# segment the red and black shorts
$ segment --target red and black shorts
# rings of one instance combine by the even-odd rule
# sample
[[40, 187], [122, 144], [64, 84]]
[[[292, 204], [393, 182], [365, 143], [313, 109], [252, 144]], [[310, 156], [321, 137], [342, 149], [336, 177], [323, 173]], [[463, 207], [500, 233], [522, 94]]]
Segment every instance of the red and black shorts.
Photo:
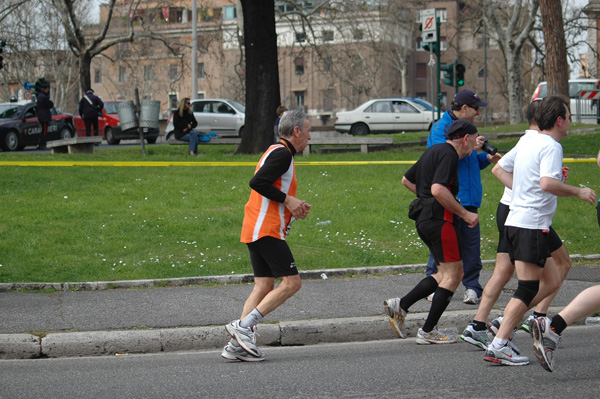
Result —
[[255, 277], [272, 277], [274, 278], [299, 274], [292, 254], [286, 241], [272, 237], [266, 236], [254, 242], [247, 244], [249, 249], [251, 262]]
[[462, 260], [462, 244], [460, 236], [453, 224], [443, 220], [435, 219], [428, 219], [417, 224], [417, 231], [420, 237], [430, 250], [437, 264], [451, 262], [457, 262]]

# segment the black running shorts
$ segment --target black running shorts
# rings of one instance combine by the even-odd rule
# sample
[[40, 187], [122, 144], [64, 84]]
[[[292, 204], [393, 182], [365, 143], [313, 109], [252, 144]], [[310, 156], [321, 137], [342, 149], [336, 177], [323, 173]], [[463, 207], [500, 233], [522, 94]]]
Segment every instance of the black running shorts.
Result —
[[534, 264], [544, 267], [547, 258], [551, 256], [548, 237], [549, 233], [548, 231], [525, 229], [512, 226], [505, 226], [505, 232], [506, 240], [511, 262], [514, 264], [516, 260]]
[[[497, 251], [499, 253], [509, 253], [508, 248], [505, 236], [505, 232], [504, 225], [509, 212], [509, 206], [501, 203], [500, 202], [497, 208], [496, 219], [499, 236]], [[548, 242], [550, 253], [552, 253], [560, 248], [563, 244], [561, 239], [554, 229], [550, 226], [548, 237]]]
[[284, 276], [297, 275], [299, 274], [292, 254], [286, 241], [272, 237], [266, 236], [254, 242], [247, 244], [250, 254], [251, 262], [255, 277], [271, 277], [275, 278]]

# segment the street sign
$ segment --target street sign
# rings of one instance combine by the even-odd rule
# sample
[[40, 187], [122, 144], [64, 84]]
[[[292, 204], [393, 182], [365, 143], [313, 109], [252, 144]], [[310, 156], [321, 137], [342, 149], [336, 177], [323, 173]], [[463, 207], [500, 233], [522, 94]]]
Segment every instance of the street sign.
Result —
[[437, 32], [435, 31], [431, 31], [433, 32], [423, 32], [421, 36], [422, 40], [422, 42], [436, 42], [437, 40]]
[[26, 90], [31, 90], [32, 87], [30, 82], [28, 81], [27, 80], [24, 84], [25, 91]]
[[436, 9], [425, 9], [420, 11], [421, 18], [422, 24], [422, 31], [425, 32], [429, 32], [433, 31], [434, 32], [436, 31], [435, 10]]
[[32, 98], [32, 94], [30, 90], [28, 88], [28, 90], [24, 92], [24, 96], [25, 100], [30, 100]]

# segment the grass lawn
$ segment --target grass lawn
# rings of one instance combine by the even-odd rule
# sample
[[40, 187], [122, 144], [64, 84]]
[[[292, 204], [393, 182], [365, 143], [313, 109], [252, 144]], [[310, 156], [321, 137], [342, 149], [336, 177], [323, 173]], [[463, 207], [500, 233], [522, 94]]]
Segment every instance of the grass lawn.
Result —
[[[92, 155], [0, 153], [0, 161], [174, 161], [251, 162], [241, 166], [207, 166], [201, 165], [157, 167], [73, 166], [0, 166], [0, 282], [105, 281], [251, 273], [246, 246], [239, 241], [243, 209], [250, 192], [248, 184], [260, 155], [233, 155], [233, 145], [200, 147], [200, 157], [189, 159], [182, 146], [146, 146], [147, 156], [141, 157], [139, 146], [97, 151]], [[408, 205], [414, 196], [399, 183], [409, 164], [385, 164], [385, 161], [415, 161], [425, 147], [413, 147], [366, 154], [355, 153], [297, 155], [298, 197], [314, 205], [308, 218], [294, 223], [288, 240], [300, 270], [419, 263], [426, 262], [428, 254], [407, 214]], [[562, 197], [553, 225], [563, 239], [570, 253], [600, 253], [600, 241], [595, 208], [576, 199]], [[484, 199], [480, 213], [483, 259], [494, 259], [497, 239], [495, 212], [503, 188], [487, 168], [482, 172]], [[600, 133], [589, 132], [571, 135], [562, 141], [566, 156], [595, 157], [600, 146]], [[589, 186], [600, 193], [599, 170], [595, 162], [564, 163], [570, 168], [569, 184]], [[508, 150], [517, 141], [513, 139], [493, 139], [499, 150]], [[339, 165], [318, 162], [354, 161], [383, 162], [379, 164]], [[420, 133], [408, 133], [404, 136], [417, 141]]]

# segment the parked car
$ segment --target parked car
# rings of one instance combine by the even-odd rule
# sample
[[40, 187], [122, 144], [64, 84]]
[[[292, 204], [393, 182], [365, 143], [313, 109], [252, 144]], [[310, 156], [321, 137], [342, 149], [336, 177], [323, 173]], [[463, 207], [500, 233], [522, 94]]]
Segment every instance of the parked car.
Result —
[[[231, 135], [242, 136], [245, 122], [245, 107], [236, 101], [224, 99], [197, 99], [191, 101], [191, 108], [198, 123], [196, 130], [206, 133], [214, 132], [220, 135]], [[165, 138], [168, 139], [174, 138], [172, 115], [168, 119], [167, 127], [165, 129]]]
[[[34, 146], [38, 144], [39, 140], [39, 136], [42, 132], [42, 127], [36, 115], [36, 102], [18, 102], [16, 103], [0, 103], [0, 145], [4, 151], [12, 151], [21, 150], [27, 146]], [[54, 107], [51, 111], [52, 120], [48, 125], [46, 137], [46, 141], [71, 138], [75, 131], [73, 123], [73, 115], [64, 113], [59, 109]]]
[[[117, 104], [122, 101], [105, 101], [101, 116], [99, 116], [98, 125], [99, 134], [106, 140], [108, 144], [119, 144], [121, 139], [139, 139], [139, 134], [138, 129], [130, 129], [124, 132], [121, 130], [119, 117], [117, 109]], [[76, 109], [73, 115], [74, 123], [78, 136], [82, 137], [86, 137], [85, 123]], [[143, 128], [143, 133], [146, 140], [150, 144], [154, 144], [159, 136], [159, 128]], [[90, 133], [93, 135], [93, 126]]]
[[[583, 123], [597, 124], [597, 110], [593, 100], [586, 99], [578, 99], [578, 94], [582, 91], [598, 91], [595, 86], [596, 79], [591, 79], [577, 79], [569, 80], [569, 86], [570, 108], [573, 115], [573, 121], [577, 121]], [[537, 87], [532, 96], [531, 101], [533, 101], [539, 98], [545, 98], [548, 94], [547, 82], [543, 80]], [[579, 109], [578, 106], [578, 100], [579, 100]]]
[[422, 105], [425, 106], [428, 111], [432, 111], [432, 108], [436, 113], [437, 111], [437, 107], [436, 107], [430, 102], [426, 100], [418, 98], [405, 97], [405, 99], [407, 99], [411, 101]]
[[365, 135], [371, 133], [386, 133], [413, 130], [417, 131], [426, 130], [430, 130], [433, 120], [431, 110], [419, 103], [403, 98], [388, 98], [386, 99], [374, 99], [368, 101], [352, 111], [339, 112], [336, 114], [335, 129], [341, 132], [349, 132], [353, 135]]

